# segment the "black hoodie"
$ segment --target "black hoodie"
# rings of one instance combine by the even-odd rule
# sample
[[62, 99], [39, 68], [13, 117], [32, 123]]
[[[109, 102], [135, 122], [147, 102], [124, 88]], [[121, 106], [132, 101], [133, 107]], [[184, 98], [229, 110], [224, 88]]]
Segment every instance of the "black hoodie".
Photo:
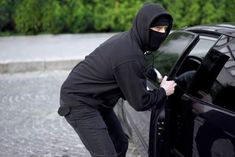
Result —
[[63, 84], [61, 90], [61, 99], [66, 105], [73, 106], [79, 105], [79, 101], [97, 108], [101, 106], [111, 108], [116, 104], [117, 100], [121, 97], [125, 98], [134, 109], [138, 111], [150, 109], [154, 105], [160, 105], [166, 98], [165, 90], [162, 88], [152, 91], [148, 91], [146, 88], [145, 67], [145, 61], [144, 53], [149, 41], [149, 29], [152, 22], [157, 18], [164, 15], [169, 18], [170, 24], [167, 33], [168, 34], [171, 28], [172, 18], [165, 10], [157, 4], [145, 4], [140, 10], [133, 22], [133, 26], [129, 31], [121, 33], [112, 37], [106, 41], [97, 48], [75, 67], [73, 69]]

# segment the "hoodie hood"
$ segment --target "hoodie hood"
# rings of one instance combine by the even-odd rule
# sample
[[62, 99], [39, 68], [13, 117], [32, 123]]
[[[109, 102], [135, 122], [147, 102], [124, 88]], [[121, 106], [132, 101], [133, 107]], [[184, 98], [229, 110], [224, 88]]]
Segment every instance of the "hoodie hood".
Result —
[[172, 27], [173, 18], [172, 17], [167, 11], [158, 4], [154, 4], [150, 3], [143, 5], [143, 6], [139, 11], [136, 16], [133, 22], [133, 25], [131, 29], [131, 32], [138, 44], [143, 51], [147, 51], [147, 47], [149, 42], [150, 42], [150, 30], [151, 24], [159, 18], [163, 16], [169, 20], [169, 24], [166, 32], [166, 36], [168, 35]]

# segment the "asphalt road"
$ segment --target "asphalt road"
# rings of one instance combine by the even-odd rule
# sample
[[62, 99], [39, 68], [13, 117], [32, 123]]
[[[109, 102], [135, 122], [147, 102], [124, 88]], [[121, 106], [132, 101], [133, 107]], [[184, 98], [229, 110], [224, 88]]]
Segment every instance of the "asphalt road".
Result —
[[[90, 156], [73, 130], [62, 117], [57, 115], [57, 110], [59, 103], [59, 90], [62, 83], [65, 79], [69, 71], [49, 71], [45, 72], [20, 73], [16, 74], [0, 74], [0, 116], [1, 114], [0, 123], [0, 157], [76, 157], [88, 157]], [[127, 157], [140, 157], [133, 143], [130, 143]]]

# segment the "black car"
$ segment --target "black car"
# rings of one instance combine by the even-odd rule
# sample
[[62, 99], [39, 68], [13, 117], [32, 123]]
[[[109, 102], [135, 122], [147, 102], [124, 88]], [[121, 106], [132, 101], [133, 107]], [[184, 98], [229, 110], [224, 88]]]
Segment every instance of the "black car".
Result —
[[[146, 59], [149, 59], [150, 67], [154, 62], [154, 68], [161, 73], [157, 73], [158, 78], [162, 75], [168, 75], [168, 79], [174, 80], [178, 83], [175, 92], [172, 96], [168, 97], [167, 101], [162, 107], [158, 108], [153, 107], [151, 110], [143, 112], [136, 112], [126, 101], [120, 100], [116, 110], [126, 133], [137, 145], [140, 152], [143, 157], [149, 156], [150, 157], [235, 157], [235, 24], [218, 24], [216, 25], [195, 26], [172, 32], [161, 46], [157, 52], [146, 54]], [[159, 81], [149, 78], [147, 83], [149, 91], [159, 86]]]

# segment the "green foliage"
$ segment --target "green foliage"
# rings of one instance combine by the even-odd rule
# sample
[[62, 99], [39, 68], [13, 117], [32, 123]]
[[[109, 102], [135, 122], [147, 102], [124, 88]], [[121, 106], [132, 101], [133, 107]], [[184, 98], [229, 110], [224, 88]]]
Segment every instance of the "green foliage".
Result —
[[42, 5], [41, 12], [42, 17], [41, 18], [41, 23], [42, 31], [44, 32], [53, 33], [57, 33], [62, 32], [65, 26], [65, 19], [64, 12], [63, 8], [58, 1], [52, 0], [47, 0], [47, 3], [45, 3]]
[[88, 5], [85, 0], [67, 0], [64, 7], [64, 16], [66, 19], [65, 23], [66, 25], [66, 30], [73, 33], [84, 32], [89, 31], [89, 29], [92, 29], [92, 10], [91, 5]]
[[7, 22], [8, 23], [10, 19], [9, 14], [9, 7], [6, 0], [2, 0], [4, 1], [0, 1], [0, 29], [3, 29], [6, 24], [7, 26]]
[[41, 25], [42, 11], [41, 7], [43, 3], [43, 1], [41, 0], [23, 0], [20, 5], [16, 8], [15, 16], [16, 30], [19, 32], [28, 34], [29, 33], [34, 33], [41, 32]]
[[13, 16], [15, 9], [15, 5], [19, 3], [20, 0], [0, 0], [0, 32], [1, 30], [6, 31], [13, 31], [14, 29], [14, 23]]
[[219, 0], [221, 1], [213, 0], [209, 0], [205, 1], [201, 0], [163, 0], [163, 3], [166, 8], [172, 15], [174, 19], [174, 24], [175, 28], [180, 28], [188, 26], [196, 25], [201, 24], [217, 23], [228, 22], [234, 22], [234, 13], [235, 1], [233, 0], [232, 1], [228, 0]]
[[226, 10], [224, 2], [226, 1], [224, 0], [216, 1], [216, 2], [213, 0], [209, 0], [205, 2], [203, 8], [202, 6], [202, 11], [204, 14], [202, 15], [204, 15], [201, 22], [204, 23], [208, 24], [209, 23], [214, 23], [218, 21], [223, 21], [223, 20], [225, 16], [225, 10]]
[[230, 1], [226, 0], [225, 1], [225, 3], [224, 3], [226, 10], [225, 8], [225, 13], [224, 17], [225, 15], [224, 20], [225, 22], [229, 22], [233, 21], [234, 23], [235, 19], [235, 15], [234, 17], [235, 13], [235, 0]]
[[122, 0], [44, 0], [0, 0], [0, 32], [7, 31], [11, 31], [16, 33], [33, 34], [46, 32], [49, 33], [69, 33], [92, 32], [126, 31], [131, 28], [133, 19], [140, 8], [145, 2], [152, 2], [159, 3], [171, 13], [174, 19], [174, 29], [200, 24], [227, 22], [235, 22], [235, 0], [206, 0], [208, 1], [200, 0], [128, 0], [130, 1]]
[[94, 20], [95, 28], [99, 31], [122, 31], [130, 29], [131, 25], [132, 25], [132, 21], [136, 13], [143, 3], [141, 0], [132, 0], [128, 1], [122, 0], [108, 0], [104, 2], [105, 1], [99, 0], [95, 0], [94, 16]]
[[195, 1], [189, 0], [164, 0], [163, 4], [165, 5], [167, 9], [171, 14], [172, 15], [174, 20], [174, 24], [175, 28], [181, 28], [187, 26], [194, 25], [198, 23], [199, 23], [200, 17], [201, 13], [200, 15], [201, 10], [200, 5], [201, 0], [193, 0]]

